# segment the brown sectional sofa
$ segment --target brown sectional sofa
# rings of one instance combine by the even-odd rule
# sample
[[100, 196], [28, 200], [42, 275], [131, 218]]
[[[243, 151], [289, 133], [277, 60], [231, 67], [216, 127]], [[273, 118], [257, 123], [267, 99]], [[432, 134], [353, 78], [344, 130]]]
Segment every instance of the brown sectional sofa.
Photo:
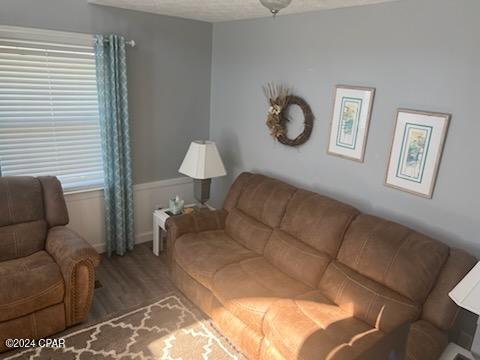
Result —
[[90, 307], [94, 285], [94, 268], [99, 262], [99, 257], [95, 250], [84, 240], [64, 226], [70, 222], [60, 183], [55, 177], [0, 177], [0, 352], [5, 351], [5, 342], [6, 338], [37, 339], [52, 335], [84, 320]]
[[[406, 328], [408, 332], [407, 359], [437, 359], [448, 342], [447, 332], [455, 318], [458, 308], [448, 297], [448, 293], [473, 266], [476, 260], [462, 251], [454, 249], [398, 224], [373, 216], [362, 214], [351, 206], [261, 175], [243, 173], [233, 183], [222, 210], [201, 212], [171, 218], [168, 223], [167, 250], [170, 270], [175, 283], [186, 295], [214, 320], [217, 326], [251, 359], [325, 359], [386, 358], [392, 349], [400, 359], [405, 349], [397, 329]], [[373, 355], [376, 348], [387, 348], [383, 355]], [[404, 325], [412, 323], [410, 329]]]

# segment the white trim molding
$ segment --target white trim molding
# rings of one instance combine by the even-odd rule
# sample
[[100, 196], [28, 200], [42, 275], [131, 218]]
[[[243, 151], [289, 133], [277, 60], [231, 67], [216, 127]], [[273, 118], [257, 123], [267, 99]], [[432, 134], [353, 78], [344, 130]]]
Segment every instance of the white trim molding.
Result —
[[[156, 208], [167, 206], [169, 199], [178, 195], [188, 203], [193, 202], [193, 190], [192, 179], [185, 177], [175, 178], [134, 185], [134, 210], [135, 240], [136, 244], [152, 241], [153, 237], [152, 230], [153, 226], [152, 221], [152, 213]], [[96, 189], [91, 191], [65, 194], [65, 196], [70, 217], [70, 222], [69, 227], [78, 233], [84, 238], [100, 253], [105, 252], [106, 245], [104, 239], [104, 214], [103, 193], [103, 189]]]

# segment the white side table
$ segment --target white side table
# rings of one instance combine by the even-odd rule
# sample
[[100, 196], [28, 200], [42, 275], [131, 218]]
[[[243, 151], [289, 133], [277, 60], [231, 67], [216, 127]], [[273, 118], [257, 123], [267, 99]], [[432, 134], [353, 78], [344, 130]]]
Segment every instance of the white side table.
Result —
[[166, 220], [171, 216], [166, 213], [167, 209], [159, 209], [154, 211], [153, 216], [153, 253], [157, 256], [159, 256], [160, 252], [163, 251], [163, 236], [166, 229]]
[[471, 360], [475, 360], [471, 352], [465, 349], [454, 343], [449, 343], [447, 347], [442, 354], [439, 359], [440, 360], [454, 360], [455, 358], [458, 354], [462, 355], [467, 359]]

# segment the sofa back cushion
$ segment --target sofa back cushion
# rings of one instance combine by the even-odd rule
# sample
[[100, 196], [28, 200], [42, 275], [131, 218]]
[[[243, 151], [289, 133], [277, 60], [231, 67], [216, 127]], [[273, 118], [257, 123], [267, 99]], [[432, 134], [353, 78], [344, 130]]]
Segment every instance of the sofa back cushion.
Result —
[[250, 179], [254, 174], [247, 172], [243, 172], [237, 177], [231, 186], [228, 192], [224, 201], [223, 208], [228, 211], [230, 211], [236, 207], [238, 200], [244, 189]]
[[275, 229], [265, 248], [264, 255], [267, 260], [277, 268], [291, 277], [313, 288], [317, 286], [322, 275], [331, 259], [327, 254], [316, 250], [298, 239], [279, 229]]
[[296, 190], [296, 188], [280, 181], [261, 175], [252, 174], [245, 176], [242, 174], [232, 187], [231, 192], [227, 198], [226, 204], [229, 212], [226, 221], [226, 232], [232, 237], [246, 247], [262, 255], [265, 246], [271, 234], [274, 227], [278, 227], [285, 212], [286, 205]]
[[252, 218], [272, 228], [278, 227], [285, 213], [286, 206], [288, 202], [297, 189], [294, 187], [278, 180], [261, 175], [253, 175], [245, 186], [243, 191], [237, 202], [236, 208]]
[[315, 193], [303, 190], [297, 190], [288, 203], [285, 213], [279, 228], [275, 230], [266, 247], [264, 255], [268, 260], [278, 268], [296, 279], [312, 287], [317, 287], [321, 277], [331, 259], [335, 257], [346, 230], [358, 213], [353, 207]]
[[272, 228], [247, 215], [234, 207], [228, 214], [225, 225], [226, 232], [234, 239], [240, 243], [245, 247], [259, 254], [262, 254], [266, 244], [272, 233]]
[[42, 189], [41, 185], [38, 179], [31, 177], [0, 177], [0, 261], [8, 260], [30, 255], [35, 252], [43, 249], [46, 236], [47, 226], [45, 220], [45, 216]]
[[327, 254], [331, 257], [335, 257], [347, 229], [354, 218], [358, 215], [358, 211], [351, 206], [313, 192], [302, 190], [298, 190], [289, 202], [284, 217], [280, 226], [281, 229], [314, 249]]
[[359, 215], [349, 228], [346, 234], [338, 254], [338, 261], [360, 274], [373, 280], [419, 304], [423, 304], [433, 286], [442, 267], [445, 263], [449, 253], [449, 248], [441, 243], [401, 225], [383, 219], [368, 215]]

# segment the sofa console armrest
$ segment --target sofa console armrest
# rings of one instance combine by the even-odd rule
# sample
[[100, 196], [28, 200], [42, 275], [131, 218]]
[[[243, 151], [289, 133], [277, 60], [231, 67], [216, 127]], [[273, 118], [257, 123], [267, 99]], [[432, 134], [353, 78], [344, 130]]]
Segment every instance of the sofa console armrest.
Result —
[[64, 226], [58, 226], [50, 229], [47, 236], [46, 245], [46, 251], [51, 255], [58, 265], [61, 271], [65, 284], [65, 299], [66, 325], [69, 326], [82, 322], [85, 318], [90, 308], [93, 295], [95, 279], [95, 274], [94, 267], [99, 264], [100, 258], [95, 249], [77, 234]]
[[212, 230], [220, 230], [224, 229], [227, 212], [226, 210], [213, 210], [213, 211], [205, 209], [206, 210], [197, 210], [190, 214], [187, 214], [171, 217], [166, 221], [167, 235], [167, 255], [169, 268], [172, 269], [173, 259], [173, 251], [176, 240], [183, 235], [189, 233], [194, 233]]
[[357, 360], [383, 359], [388, 360], [392, 359], [397, 360], [402, 360], [407, 359], [406, 355], [407, 341], [411, 324], [412, 323], [408, 322], [387, 333], [374, 345], [355, 358]]

